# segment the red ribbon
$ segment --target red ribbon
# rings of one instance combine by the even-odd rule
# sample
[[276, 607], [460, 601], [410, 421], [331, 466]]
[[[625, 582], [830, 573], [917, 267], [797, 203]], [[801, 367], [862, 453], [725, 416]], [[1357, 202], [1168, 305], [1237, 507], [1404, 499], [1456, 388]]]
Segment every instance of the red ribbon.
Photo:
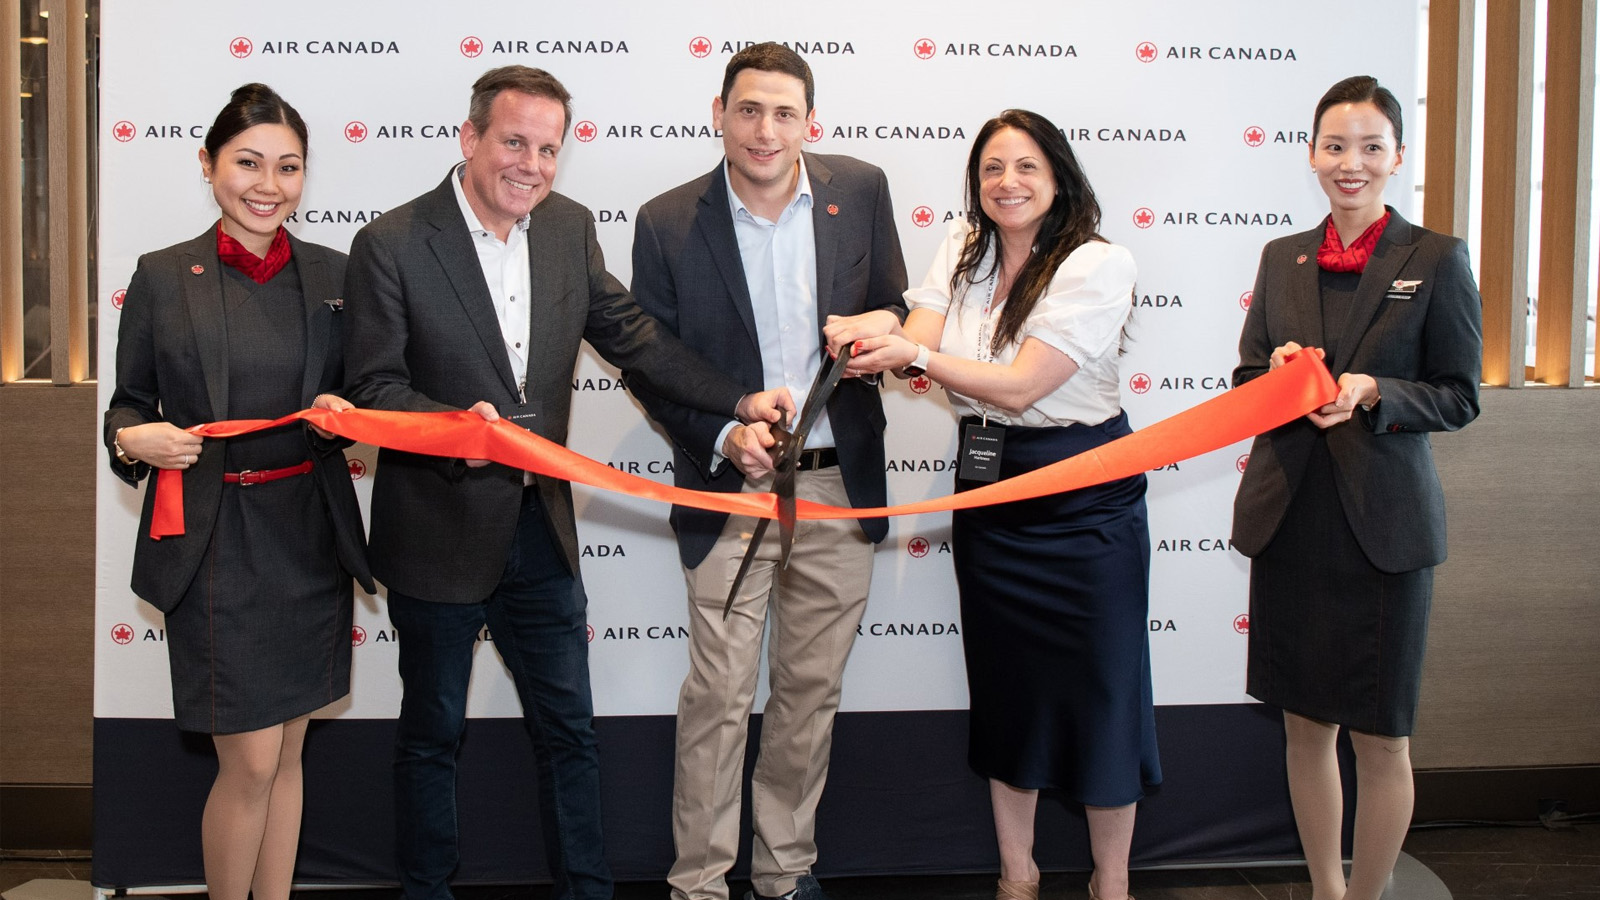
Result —
[[[861, 509], [797, 501], [799, 519], [882, 517], [943, 511], [1022, 500], [1103, 483], [1159, 468], [1221, 448], [1293, 421], [1335, 400], [1339, 389], [1316, 353], [1302, 351], [1290, 356], [1285, 365], [1183, 412], [1100, 447], [1016, 477], [946, 497], [889, 507]], [[491, 423], [470, 412], [417, 413], [356, 409], [338, 412], [310, 408], [275, 420], [238, 420], [199, 425], [187, 430], [207, 438], [225, 438], [304, 421], [351, 440], [413, 453], [494, 461], [540, 474], [638, 497], [703, 509], [764, 518], [776, 518], [775, 493], [728, 493], [687, 490], [622, 472], [540, 437], [503, 419]], [[151, 529], [153, 539], [184, 532], [181, 491], [183, 470], [160, 471]]]

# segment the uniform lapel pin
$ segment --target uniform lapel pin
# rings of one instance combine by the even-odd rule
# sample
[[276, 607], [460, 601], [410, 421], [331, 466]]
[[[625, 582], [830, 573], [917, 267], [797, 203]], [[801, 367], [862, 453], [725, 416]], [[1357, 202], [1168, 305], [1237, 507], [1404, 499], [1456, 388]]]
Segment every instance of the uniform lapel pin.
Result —
[[1418, 288], [1422, 282], [1421, 280], [1415, 280], [1395, 279], [1388, 290], [1395, 293], [1416, 293]]
[[334, 298], [323, 302], [328, 306], [335, 312], [341, 311], [344, 305], [342, 298]]
[[1296, 264], [1303, 264], [1307, 262], [1308, 256], [1304, 254], [1297, 257]]
[[839, 212], [839, 208], [837, 204], [829, 203], [826, 208], [828, 215], [833, 216], [837, 216]]
[[190, 268], [191, 273], [197, 276], [202, 275], [205, 270], [204, 265], [196, 264]]

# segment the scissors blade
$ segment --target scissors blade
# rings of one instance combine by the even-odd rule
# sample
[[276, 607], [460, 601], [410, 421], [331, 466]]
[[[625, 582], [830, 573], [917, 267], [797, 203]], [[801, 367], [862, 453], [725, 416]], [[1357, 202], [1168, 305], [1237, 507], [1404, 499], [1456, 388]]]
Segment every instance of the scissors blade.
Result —
[[722, 616], [723, 621], [727, 620], [742, 583], [755, 557], [762, 539], [771, 521], [770, 519], [760, 518], [757, 523], [751, 535], [750, 542], [748, 546], [732, 584], [725, 604]]
[[[773, 447], [778, 451], [773, 489], [776, 496], [781, 545], [781, 566], [786, 568], [791, 554], [797, 514], [796, 489], [798, 463], [810, 428], [820, 415], [833, 391], [837, 386], [853, 353], [853, 344], [846, 344], [829, 366], [820, 368], [793, 432], [776, 425], [771, 429], [778, 442]], [[757, 522], [725, 603], [723, 621], [728, 618], [742, 582], [751, 566], [771, 520], [763, 518]]]
[[796, 522], [796, 472], [794, 459], [783, 462], [775, 479], [774, 488], [777, 498], [777, 516], [780, 532], [780, 566], [786, 570], [792, 549]]

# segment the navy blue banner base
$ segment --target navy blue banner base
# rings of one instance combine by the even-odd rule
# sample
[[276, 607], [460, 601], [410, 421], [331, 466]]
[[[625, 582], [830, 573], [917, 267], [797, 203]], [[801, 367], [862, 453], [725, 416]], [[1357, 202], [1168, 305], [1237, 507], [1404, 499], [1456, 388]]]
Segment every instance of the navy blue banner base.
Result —
[[[819, 876], [980, 873], [998, 870], [987, 785], [966, 767], [966, 711], [840, 714], [837, 721], [830, 778], [818, 812]], [[1276, 710], [1258, 705], [1160, 707], [1156, 711], [1165, 781], [1140, 803], [1132, 857], [1135, 867], [1299, 859], [1284, 773], [1282, 719]], [[201, 813], [217, 764], [209, 736], [180, 733], [170, 720], [96, 719], [94, 885], [105, 888], [204, 883], [199, 832]], [[391, 757], [393, 720], [312, 721], [305, 750], [305, 803], [297, 882], [393, 885]], [[460, 884], [532, 884], [550, 881], [539, 837], [531, 746], [519, 719], [473, 719], [468, 725], [459, 768]], [[670, 805], [673, 759], [672, 716], [599, 718], [607, 852], [619, 880], [661, 880], [671, 864]], [[1047, 796], [1038, 812], [1036, 860], [1045, 871], [1089, 870], [1090, 862], [1083, 810]], [[748, 875], [748, 803], [740, 859], [734, 878]], [[759, 715], [752, 721], [751, 759], [761, 724]]]

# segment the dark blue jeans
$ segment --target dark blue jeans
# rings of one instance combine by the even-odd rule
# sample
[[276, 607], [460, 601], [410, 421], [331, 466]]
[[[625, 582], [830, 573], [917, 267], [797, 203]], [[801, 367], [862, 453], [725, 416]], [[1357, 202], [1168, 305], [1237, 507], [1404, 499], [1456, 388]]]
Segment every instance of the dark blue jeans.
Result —
[[534, 488], [526, 489], [514, 541], [499, 585], [485, 602], [466, 604], [431, 602], [390, 591], [387, 607], [399, 638], [399, 670], [403, 685], [394, 770], [397, 864], [404, 896], [410, 900], [450, 900], [449, 880], [459, 860], [456, 797], [456, 757], [466, 720], [466, 701], [475, 640], [486, 623], [494, 645], [511, 674], [523, 706], [525, 726], [532, 740], [539, 783], [541, 825], [557, 900], [605, 900], [612, 897], [612, 878], [603, 853], [598, 759], [588, 665], [586, 598], [580, 581], [566, 568]]

